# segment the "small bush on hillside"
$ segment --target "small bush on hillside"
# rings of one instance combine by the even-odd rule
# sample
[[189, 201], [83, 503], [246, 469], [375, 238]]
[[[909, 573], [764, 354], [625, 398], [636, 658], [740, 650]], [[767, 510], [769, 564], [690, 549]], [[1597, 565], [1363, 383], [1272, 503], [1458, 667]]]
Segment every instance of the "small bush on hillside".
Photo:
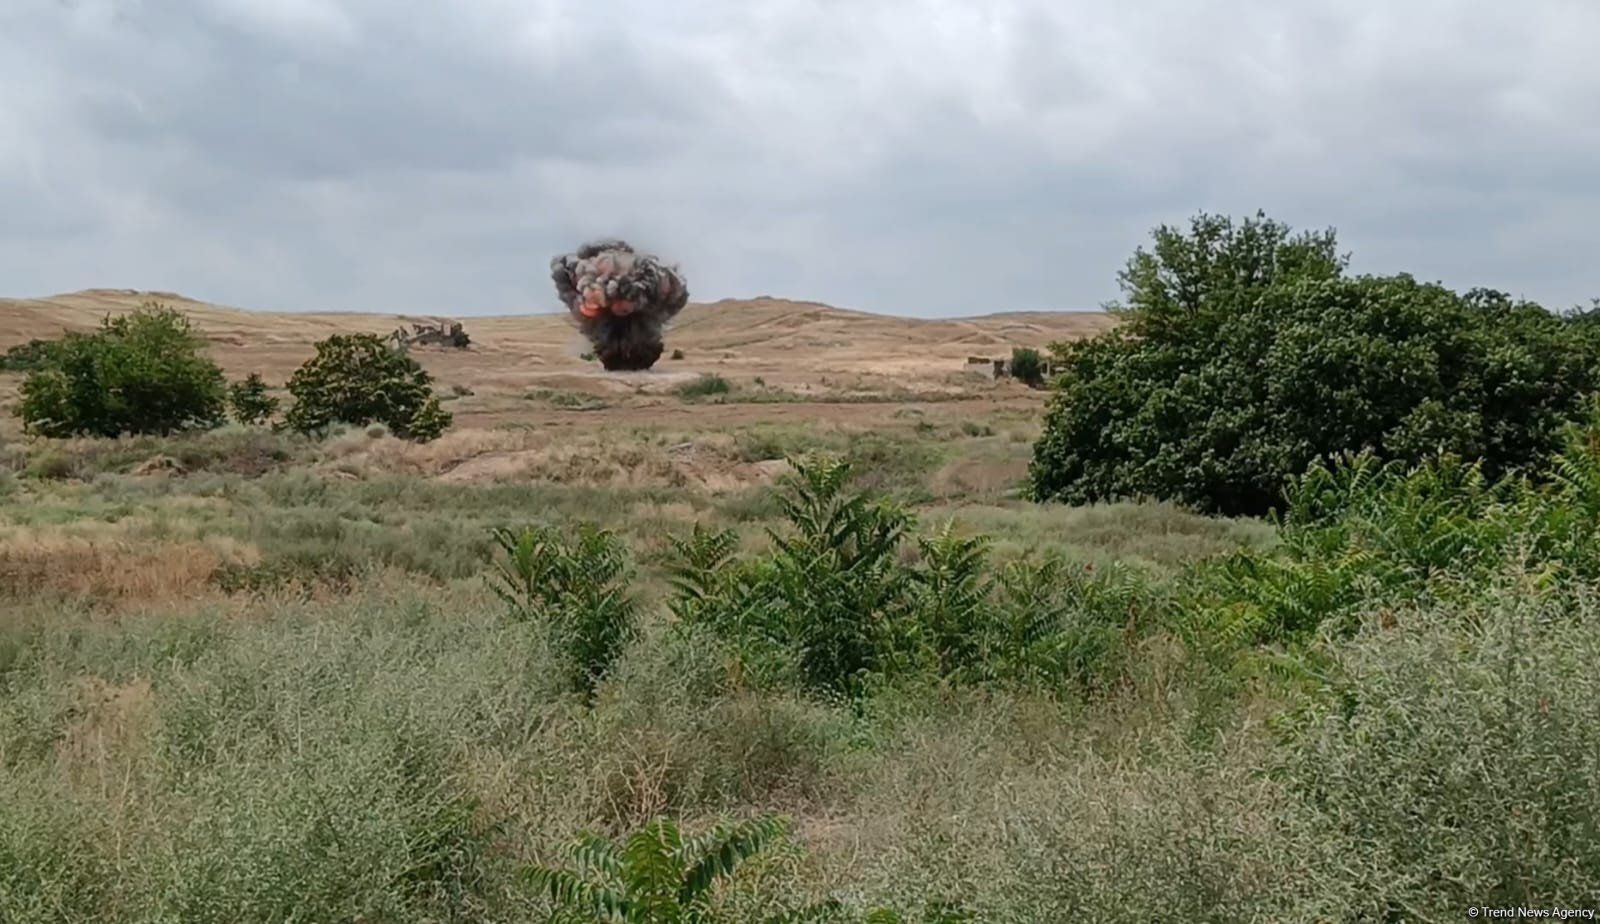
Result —
[[245, 380], [231, 384], [229, 389], [228, 400], [230, 410], [236, 422], [245, 425], [255, 425], [267, 422], [277, 411], [279, 404], [278, 400], [268, 394], [266, 384], [258, 373], [251, 373]]
[[373, 334], [333, 335], [317, 344], [316, 355], [295, 372], [286, 386], [295, 400], [285, 417], [286, 426], [303, 433], [319, 432], [339, 423], [360, 426], [375, 422], [385, 424], [398, 437], [424, 442], [437, 438], [452, 424], [453, 416], [441, 408], [438, 397], [433, 394], [431, 377], [412, 357]]
[[733, 389], [732, 384], [721, 376], [714, 373], [705, 373], [693, 380], [680, 384], [673, 389], [674, 393], [682, 398], [690, 399], [723, 395], [729, 394]]
[[30, 432], [49, 437], [90, 436], [106, 437], [212, 428], [224, 421], [225, 380], [221, 369], [203, 354], [203, 343], [180, 312], [150, 302], [130, 314], [106, 318], [95, 333], [70, 333], [36, 356], [39, 363], [23, 382], [18, 412]]
[[1031, 387], [1040, 387], [1044, 384], [1043, 361], [1038, 351], [1030, 348], [1014, 348], [1010, 364], [1011, 375], [1018, 380], [1027, 384]]
[[48, 363], [57, 342], [39, 339], [32, 339], [25, 343], [13, 346], [0, 356], [0, 371], [13, 372], [29, 372], [43, 367]]
[[1058, 347], [1057, 386], [1030, 467], [1034, 498], [1074, 503], [1130, 497], [1156, 497], [1226, 514], [1260, 514], [1277, 504], [1286, 478], [1302, 473], [1316, 459], [1369, 448], [1380, 459], [1414, 464], [1444, 451], [1482, 463], [1490, 478], [1538, 464], [1556, 447], [1560, 430], [1600, 380], [1595, 338], [1582, 323], [1488, 290], [1459, 293], [1403, 275], [1346, 277], [1333, 232], [1291, 235], [1289, 228], [1259, 215], [1242, 223], [1202, 214], [1186, 233], [1164, 226], [1155, 230], [1153, 251], [1138, 250], [1120, 277], [1129, 304], [1113, 308], [1123, 323], [1099, 337]]

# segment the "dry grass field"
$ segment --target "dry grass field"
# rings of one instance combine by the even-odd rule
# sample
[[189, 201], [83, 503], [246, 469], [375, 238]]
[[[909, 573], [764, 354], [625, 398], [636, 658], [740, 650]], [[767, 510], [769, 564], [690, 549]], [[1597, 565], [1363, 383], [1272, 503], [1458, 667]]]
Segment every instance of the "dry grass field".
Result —
[[[581, 831], [618, 838], [663, 815], [696, 832], [718, 820], [778, 812], [794, 821], [790, 837], [719, 889], [709, 922], [767, 921], [802, 902], [838, 898], [854, 922], [871, 906], [891, 906], [913, 923], [1459, 920], [1466, 903], [1580, 896], [1600, 880], [1590, 809], [1600, 743], [1597, 605], [1584, 597], [1566, 621], [1507, 581], [1445, 606], [1419, 599], [1371, 633], [1305, 663], [1359, 679], [1345, 703], [1369, 696], [1384, 706], [1355, 724], [1306, 725], [1272, 655], [1216, 658], [1187, 643], [1178, 600], [1211, 587], [1191, 566], [1242, 552], [1274, 555], [1279, 535], [1267, 522], [1201, 517], [1166, 504], [1036, 505], [1019, 497], [1046, 393], [963, 370], [967, 355], [998, 357], [1105, 329], [1107, 317], [1066, 312], [918, 322], [767, 299], [691, 306], [668, 332], [664, 358], [650, 373], [605, 374], [562, 316], [465, 319], [470, 349], [414, 348], [456, 421], [441, 439], [418, 445], [369, 426], [313, 438], [238, 424], [182, 436], [51, 440], [24, 436], [12, 412], [22, 376], [0, 373], [0, 922], [24, 924], [247, 922], [554, 922], [521, 870], [556, 860]], [[908, 667], [853, 702], [790, 681], [758, 637], [678, 618], [674, 541], [697, 526], [732, 533], [742, 556], [759, 564], [799, 528], [780, 503], [797, 489], [787, 460], [817, 450], [849, 460], [858, 487], [894, 501], [914, 519], [886, 574], [911, 574], [906, 625], [935, 632], [971, 619], [996, 646], [982, 663], [1014, 672], [984, 684]], [[503, 558], [492, 530], [584, 522], [610, 529], [625, 548], [639, 628], [589, 697], [573, 693], [564, 638], [497, 599], [489, 582]], [[144, 293], [95, 291], [0, 303], [0, 348], [93, 325], [153, 297], [188, 314], [231, 379], [259, 371], [276, 390], [329, 333], [390, 331], [412, 317], [255, 313]], [[978, 608], [962, 610], [964, 584], [940, 584], [933, 562], [975, 534], [991, 540]], [[856, 609], [769, 576], [796, 625], [856, 623]], [[1313, 562], [1307, 598], [1285, 582], [1286, 606], [1315, 605], [1328, 576]], [[1065, 563], [1049, 585], [1026, 584], [1041, 560]], [[1476, 772], [1491, 764], [1520, 768], [1505, 780]]]
[[[878, 316], [811, 303], [765, 298], [689, 305], [668, 330], [666, 356], [646, 374], [609, 374], [581, 358], [588, 346], [563, 314], [462, 319], [474, 343], [466, 350], [421, 348], [416, 355], [446, 390], [459, 386], [475, 392], [451, 407], [462, 428], [520, 422], [544, 424], [591, 420], [601, 424], [658, 420], [677, 406], [660, 395], [694, 376], [713, 372], [741, 385], [759, 379], [799, 404], [752, 413], [735, 403], [692, 411], [709, 426], [767, 418], [874, 421], [880, 415], [838, 403], [862, 395], [965, 400], [964, 413], [981, 413], [985, 403], [1010, 408], [1038, 403], [1023, 387], [988, 388], [962, 369], [968, 355], [1006, 357], [1015, 346], [1038, 348], [1107, 329], [1111, 320], [1101, 313], [1022, 313], [953, 320], [923, 320]], [[42, 299], [0, 300], [0, 350], [32, 338], [94, 328], [105, 315], [126, 312], [151, 299], [184, 311], [211, 345], [211, 355], [232, 377], [258, 371], [271, 383], [282, 383], [311, 353], [315, 341], [334, 333], [387, 332], [430, 318], [398, 315], [263, 313], [198, 303], [172, 293], [92, 290]], [[608, 402], [609, 413], [598, 418], [555, 414], [525, 396], [540, 389], [593, 395]], [[683, 360], [670, 360], [673, 350], [683, 350]]]
[[[928, 427], [1008, 429], [1007, 451], [957, 459], [934, 479], [942, 484], [975, 480], [1000, 490], [1021, 477], [1043, 394], [1015, 382], [964, 370], [968, 356], [1008, 357], [1013, 346], [1043, 348], [1107, 328], [1110, 319], [1098, 313], [1030, 313], [955, 320], [922, 320], [876, 316], [809, 303], [760, 299], [689, 305], [668, 331], [667, 352], [652, 371], [613, 374], [582, 358], [588, 346], [563, 314], [464, 319], [473, 343], [466, 349], [418, 346], [412, 352], [432, 375], [456, 422], [450, 435], [423, 448], [393, 440], [353, 451], [344, 468], [363, 463], [451, 482], [488, 482], [557, 477], [601, 484], [692, 483], [712, 489], [741, 488], [772, 475], [771, 460], [732, 450], [739, 433], [783, 429], [797, 436], [810, 428], [847, 442], [851, 433], [878, 434]], [[0, 300], [0, 351], [27, 340], [94, 328], [101, 319], [155, 300], [186, 313], [230, 379], [258, 371], [285, 401], [281, 386], [321, 339], [333, 333], [388, 332], [429, 318], [395, 315], [262, 313], [200, 303], [172, 293], [93, 290], [41, 299]], [[20, 423], [10, 412], [21, 376], [0, 374], [0, 434], [19, 435]], [[730, 393], [703, 401], [682, 393], [704, 375], [717, 375], [733, 386]]]

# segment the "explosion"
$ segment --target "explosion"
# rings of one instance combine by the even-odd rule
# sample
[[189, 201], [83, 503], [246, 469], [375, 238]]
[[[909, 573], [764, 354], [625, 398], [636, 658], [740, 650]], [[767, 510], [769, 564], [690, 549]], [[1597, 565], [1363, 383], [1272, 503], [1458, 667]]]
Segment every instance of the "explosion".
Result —
[[688, 304], [687, 286], [678, 268], [664, 265], [654, 256], [637, 253], [632, 246], [621, 240], [605, 240], [585, 244], [574, 254], [559, 255], [551, 260], [551, 276], [559, 294], [606, 370], [642, 371], [651, 368], [663, 351], [663, 333], [667, 322]]

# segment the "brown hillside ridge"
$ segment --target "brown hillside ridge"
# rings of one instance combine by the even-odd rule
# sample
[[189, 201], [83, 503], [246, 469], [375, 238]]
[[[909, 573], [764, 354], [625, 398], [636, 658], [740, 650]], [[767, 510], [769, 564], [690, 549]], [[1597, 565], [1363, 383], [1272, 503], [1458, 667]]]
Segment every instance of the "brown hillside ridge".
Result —
[[[93, 289], [43, 298], [0, 300], [0, 351], [33, 338], [53, 338], [68, 330], [92, 330], [105, 315], [126, 312], [153, 300], [184, 312], [211, 344], [210, 354], [232, 378], [258, 371], [277, 391], [321, 339], [335, 333], [368, 332], [384, 336], [418, 322], [460, 321], [471, 338], [468, 348], [413, 346], [412, 353], [437, 378], [442, 395], [461, 394], [449, 403], [459, 426], [518, 421], [533, 423], [540, 417], [628, 419], [650, 424], [678, 414], [794, 419], [819, 414], [828, 418], [874, 416], [863, 397], [875, 393], [880, 410], [889, 397], [966, 405], [1032, 403], [1041, 397], [1017, 383], [987, 381], [969, 371], [968, 357], [1007, 358], [1015, 346], [1043, 349], [1051, 342], [1091, 336], [1112, 326], [1112, 318], [1097, 312], [1020, 312], [940, 321], [892, 317], [770, 297], [690, 304], [668, 328], [664, 355], [651, 371], [611, 374], [582, 356], [589, 347], [564, 313], [491, 317], [342, 313], [291, 313], [244, 310], [197, 301], [174, 293]], [[741, 390], [744, 398], [713, 406], [682, 402], [671, 390], [707, 372], [723, 376]], [[15, 381], [0, 386], [14, 395]]]

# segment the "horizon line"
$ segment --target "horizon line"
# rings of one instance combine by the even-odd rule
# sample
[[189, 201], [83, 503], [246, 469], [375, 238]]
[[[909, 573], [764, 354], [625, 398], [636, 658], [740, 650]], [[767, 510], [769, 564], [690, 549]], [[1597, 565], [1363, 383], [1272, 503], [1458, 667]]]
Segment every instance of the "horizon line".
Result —
[[[175, 300], [253, 314], [416, 317], [420, 318], [465, 317], [493, 320], [565, 315], [565, 311], [555, 308], [537, 310], [454, 315], [448, 312], [299, 308], [260, 308], [224, 303], [167, 290], [96, 286], [36, 296], [0, 296], [0, 300], [19, 302], [47, 302], [67, 298], [89, 296], [143, 296], [153, 301]], [[781, 302], [886, 318], [925, 321], [953, 321], [1032, 314], [1105, 314], [1105, 306], [1089, 308], [1027, 308], [988, 313], [933, 316], [903, 315], [843, 306], [807, 299], [767, 294], [751, 296], [728, 296], [706, 301], [690, 301], [686, 307], [710, 307], [729, 302]]]

